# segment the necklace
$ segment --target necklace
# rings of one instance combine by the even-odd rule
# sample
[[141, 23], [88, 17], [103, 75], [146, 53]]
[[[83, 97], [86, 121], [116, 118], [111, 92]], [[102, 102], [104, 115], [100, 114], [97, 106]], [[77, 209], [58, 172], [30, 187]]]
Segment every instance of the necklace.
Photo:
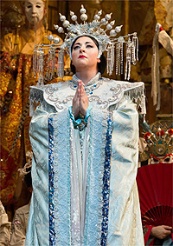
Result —
[[[96, 76], [93, 77], [87, 84], [88, 85], [84, 85], [85, 90], [88, 95], [92, 95], [94, 90], [95, 90], [102, 84], [101, 79], [102, 81], [101, 74], [99, 73], [97, 73]], [[75, 75], [74, 74], [71, 81], [70, 79], [71, 84], [70, 85], [71, 89], [76, 90], [76, 89], [78, 86], [78, 82], [79, 78]]]

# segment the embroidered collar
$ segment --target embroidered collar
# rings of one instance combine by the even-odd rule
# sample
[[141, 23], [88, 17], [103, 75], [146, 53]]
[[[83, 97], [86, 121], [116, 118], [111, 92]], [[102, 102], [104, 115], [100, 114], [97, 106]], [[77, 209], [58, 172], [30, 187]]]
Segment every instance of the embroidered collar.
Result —
[[[93, 91], [99, 87], [101, 83], [97, 82], [101, 80], [102, 80], [101, 75], [99, 72], [87, 83], [88, 84], [84, 86], [85, 88], [86, 93], [91, 95], [92, 93], [93, 95]], [[71, 82], [70, 80], [71, 84], [70, 85], [71, 89], [75, 89], [76, 90], [78, 83], [79, 78], [75, 75], [73, 75]]]

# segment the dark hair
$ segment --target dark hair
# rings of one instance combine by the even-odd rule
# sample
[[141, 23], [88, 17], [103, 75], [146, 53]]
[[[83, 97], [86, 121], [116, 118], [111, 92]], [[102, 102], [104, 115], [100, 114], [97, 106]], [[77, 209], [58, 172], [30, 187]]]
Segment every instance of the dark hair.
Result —
[[[106, 64], [107, 65], [105, 56], [102, 54], [100, 57], [100, 63], [97, 63], [98, 73], [99, 71], [102, 75], [103, 74], [106, 68]], [[99, 44], [97, 40], [93, 37], [88, 35], [83, 35], [82, 37], [85, 36], [91, 38], [96, 45], [99, 50]], [[70, 65], [72, 73], [74, 74], [76, 73], [76, 69], [74, 65], [73, 66], [72, 61]], [[71, 51], [72, 51], [74, 44], [78, 38], [80, 38], [81, 36], [77, 38], [73, 41], [73, 43], [71, 47]]]

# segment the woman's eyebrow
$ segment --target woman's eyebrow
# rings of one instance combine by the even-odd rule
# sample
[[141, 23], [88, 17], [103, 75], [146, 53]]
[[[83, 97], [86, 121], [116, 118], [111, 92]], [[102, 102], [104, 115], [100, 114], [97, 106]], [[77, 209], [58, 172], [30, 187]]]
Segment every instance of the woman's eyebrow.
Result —
[[[74, 44], [76, 45], [81, 45], [83, 43], [78, 42], [76, 43]], [[92, 44], [92, 42], [88, 41], [86, 42], [84, 43], [86, 44]]]
[[78, 42], [73, 45], [80, 45], [82, 44]]

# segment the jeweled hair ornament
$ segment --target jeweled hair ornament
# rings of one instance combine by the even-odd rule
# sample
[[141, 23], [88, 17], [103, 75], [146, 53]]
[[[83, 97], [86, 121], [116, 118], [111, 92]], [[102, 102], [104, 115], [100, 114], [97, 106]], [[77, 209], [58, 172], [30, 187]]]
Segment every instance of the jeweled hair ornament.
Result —
[[[64, 62], [63, 64], [64, 55], [60, 50], [59, 52], [60, 47], [59, 43], [61, 42], [60, 38], [57, 37], [52, 35], [50, 35], [46, 38], [52, 43], [50, 44], [41, 44], [35, 45], [35, 46], [33, 54], [33, 70], [35, 78], [38, 78], [38, 82], [37, 85], [42, 85], [47, 81], [53, 80], [56, 77], [63, 77], [64, 73]], [[56, 60], [56, 53], [58, 53], [58, 63]], [[57, 69], [57, 64], [60, 69]]]
[[[70, 11], [71, 20], [75, 23], [71, 24], [64, 15], [60, 14], [60, 19], [62, 22], [62, 27], [55, 25], [54, 26], [58, 33], [65, 33], [65, 37], [63, 45], [61, 47], [62, 49], [67, 51], [71, 57], [71, 49], [72, 45], [77, 38], [84, 35], [92, 37], [98, 42], [99, 46], [99, 57], [103, 52], [107, 52], [107, 72], [110, 76], [114, 69], [114, 61], [116, 65], [115, 71], [116, 75], [120, 75], [124, 73], [125, 81], [130, 79], [131, 64], [135, 65], [138, 59], [138, 42], [137, 33], [128, 34], [125, 36], [116, 37], [119, 32], [121, 32], [122, 25], [114, 27], [115, 20], [111, 21], [111, 17], [112, 13], [104, 15], [104, 18], [101, 18], [102, 10], [98, 11], [94, 18], [92, 22], [86, 22], [88, 18], [87, 13], [86, 15], [86, 10], [83, 5], [81, 5], [80, 12], [80, 18], [83, 23], [77, 23], [77, 17], [74, 12]], [[125, 58], [126, 56], [125, 65], [124, 67], [124, 52], [126, 53]], [[116, 56], [113, 55], [116, 49]], [[64, 31], [64, 27], [65, 28], [67, 32]]]

